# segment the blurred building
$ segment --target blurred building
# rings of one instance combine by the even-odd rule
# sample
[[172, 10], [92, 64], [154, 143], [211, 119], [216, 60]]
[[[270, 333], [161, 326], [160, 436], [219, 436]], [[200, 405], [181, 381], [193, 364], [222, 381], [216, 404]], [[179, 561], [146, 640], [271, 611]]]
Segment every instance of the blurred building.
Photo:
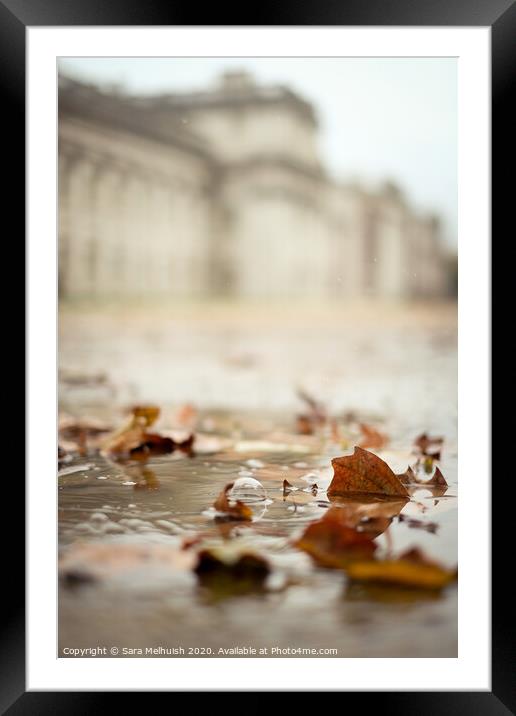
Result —
[[312, 105], [283, 86], [258, 87], [246, 73], [235, 72], [224, 75], [217, 87], [209, 91], [146, 97], [127, 96], [114, 90], [110, 92], [63, 77], [59, 81], [59, 284], [62, 297], [170, 296], [187, 297], [217, 295], [244, 297], [430, 297], [442, 295], [446, 289], [446, 267], [437, 218], [416, 214], [395, 186], [388, 184], [376, 194], [330, 179], [317, 153], [318, 125]]

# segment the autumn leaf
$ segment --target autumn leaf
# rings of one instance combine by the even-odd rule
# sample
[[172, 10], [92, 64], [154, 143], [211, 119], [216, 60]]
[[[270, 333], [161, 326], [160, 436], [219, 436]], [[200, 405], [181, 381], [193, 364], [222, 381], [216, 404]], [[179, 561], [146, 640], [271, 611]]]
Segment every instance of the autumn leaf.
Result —
[[389, 496], [404, 496], [408, 498], [408, 491], [399, 479], [385, 462], [373, 453], [363, 449], [356, 445], [353, 455], [338, 457], [332, 460], [334, 475], [331, 483], [327, 491], [328, 496], [345, 496], [349, 494], [365, 493]]
[[224, 547], [204, 549], [197, 554], [197, 564], [194, 570], [202, 586], [210, 590], [212, 597], [219, 598], [250, 593], [263, 590], [265, 580], [270, 572], [270, 568], [266, 560], [259, 555], [252, 552], [230, 547], [226, 543]]
[[177, 442], [169, 436], [153, 432], [148, 432], [148, 428], [158, 420], [160, 412], [158, 407], [151, 405], [147, 406], [136, 406], [132, 408], [132, 413], [124, 425], [106, 438], [102, 444], [102, 451], [105, 455], [122, 458], [127, 456], [135, 459], [142, 458], [146, 459], [148, 456], [169, 454], [178, 448], [191, 455], [193, 446], [194, 436], [189, 436], [185, 441]]
[[360, 423], [359, 427], [362, 433], [362, 438], [359, 444], [360, 447], [365, 448], [380, 449], [388, 443], [388, 437], [375, 428], [365, 423]]
[[252, 521], [253, 513], [250, 507], [244, 503], [238, 500], [231, 500], [228, 498], [228, 494], [231, 490], [233, 488], [234, 482], [232, 482], [227, 484], [214, 502], [213, 506], [216, 510], [224, 515], [223, 519], [239, 521]]
[[331, 507], [321, 519], [310, 524], [299, 539], [294, 543], [296, 547], [308, 553], [317, 562], [323, 566], [334, 568], [341, 568], [346, 566], [350, 559], [362, 558], [372, 555], [376, 547], [370, 534], [358, 531], [350, 523], [347, 511], [338, 507]]
[[437, 467], [434, 474], [430, 480], [425, 483], [426, 485], [447, 486], [447, 483], [439, 467]]
[[156, 422], [161, 412], [159, 407], [152, 405], [146, 405], [142, 406], [136, 405], [131, 410], [133, 421], [146, 427], [149, 427]]
[[139, 441], [137, 445], [129, 450], [131, 457], [154, 455], [160, 455], [172, 453], [176, 446], [172, 438], [161, 436], [155, 433], [142, 433]]
[[404, 485], [422, 485], [432, 487], [447, 487], [447, 483], [440, 469], [437, 467], [431, 479], [427, 480], [422, 480], [410, 466], [409, 466], [404, 473], [396, 475]]
[[358, 581], [371, 582], [393, 585], [439, 590], [456, 579], [457, 571], [448, 569], [431, 560], [418, 549], [412, 549], [401, 555], [398, 559], [377, 561], [373, 560], [351, 562], [346, 570], [350, 579]]
[[309, 412], [297, 415], [297, 433], [304, 435], [312, 435], [317, 428], [325, 424], [328, 418], [326, 410], [324, 406], [303, 390], [298, 390], [298, 396], [307, 406]]
[[65, 451], [76, 452], [85, 455], [90, 451], [98, 451], [103, 437], [113, 429], [110, 426], [100, 421], [90, 418], [86, 418], [78, 420], [66, 416], [61, 418], [59, 422], [59, 436], [60, 448]]
[[408, 466], [406, 471], [403, 473], [395, 475], [404, 485], [409, 485], [417, 482], [416, 475], [414, 471], [411, 466]]
[[422, 455], [427, 456], [434, 457], [434, 459], [440, 459], [440, 454], [444, 439], [443, 437], [430, 437], [427, 433], [423, 433], [414, 440], [414, 445]]

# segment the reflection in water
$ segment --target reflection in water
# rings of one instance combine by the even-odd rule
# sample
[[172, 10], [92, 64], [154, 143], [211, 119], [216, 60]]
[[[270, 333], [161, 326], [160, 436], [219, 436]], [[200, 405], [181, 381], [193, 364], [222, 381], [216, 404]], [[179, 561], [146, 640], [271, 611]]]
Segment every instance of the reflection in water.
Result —
[[[151, 645], [231, 646], [235, 644], [325, 646], [338, 646], [340, 656], [454, 656], [456, 652], [456, 589], [451, 587], [439, 595], [367, 585], [348, 585], [344, 572], [315, 567], [309, 556], [293, 548], [292, 543], [310, 523], [320, 518], [331, 505], [347, 511], [351, 519], [377, 538], [379, 553], [398, 553], [412, 546], [419, 546], [435, 558], [453, 567], [456, 563], [456, 458], [442, 455], [449, 488], [419, 485], [410, 490], [410, 500], [366, 498], [359, 500], [326, 499], [327, 470], [332, 454], [317, 451], [273, 450], [256, 451], [261, 435], [254, 434], [253, 450], [236, 450], [190, 458], [181, 453], [151, 458], [145, 462], [114, 463], [99, 456], [71, 461], [59, 476], [59, 536], [61, 548], [76, 542], [137, 545], [154, 543], [176, 550], [186, 543], [192, 550], [233, 545], [245, 551], [251, 549], [266, 558], [273, 571], [256, 592], [256, 582], [246, 591], [246, 579], [238, 580], [248, 595], [219, 599], [213, 597], [228, 591], [217, 588], [207, 591], [192, 574], [159, 572], [151, 580], [147, 571], [115, 583], [109, 573], [86, 588], [61, 591], [59, 637], [61, 645]], [[253, 522], [219, 526], [207, 511], [225, 485], [242, 477], [258, 482], [267, 497], [253, 504]], [[411, 603], [405, 618], [393, 621], [393, 606]], [[410, 528], [415, 519], [426, 525], [437, 525], [436, 530]], [[315, 496], [305, 478], [309, 473], [320, 488]], [[284, 496], [283, 482], [286, 478], [294, 489]]]

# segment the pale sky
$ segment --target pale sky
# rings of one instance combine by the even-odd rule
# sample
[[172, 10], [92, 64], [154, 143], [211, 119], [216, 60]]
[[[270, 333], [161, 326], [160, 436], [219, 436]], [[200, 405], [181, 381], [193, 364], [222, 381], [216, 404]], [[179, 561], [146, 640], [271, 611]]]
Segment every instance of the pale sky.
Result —
[[320, 124], [319, 146], [323, 163], [336, 178], [357, 180], [367, 186], [374, 186], [387, 179], [396, 181], [416, 208], [437, 213], [443, 218], [445, 242], [455, 247], [457, 242], [457, 61], [453, 58], [261, 58], [61, 58], [59, 65], [63, 73], [100, 84], [117, 84], [129, 92], [147, 94], [207, 88], [214, 85], [219, 75], [229, 69], [243, 69], [251, 72], [259, 83], [288, 85], [315, 106]]

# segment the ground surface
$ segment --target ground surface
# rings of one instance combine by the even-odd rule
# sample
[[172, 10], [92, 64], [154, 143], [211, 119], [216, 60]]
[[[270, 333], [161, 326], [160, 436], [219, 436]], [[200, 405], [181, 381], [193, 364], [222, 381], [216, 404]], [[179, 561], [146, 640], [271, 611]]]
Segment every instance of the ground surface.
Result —
[[[456, 565], [457, 486], [456, 421], [456, 323], [454, 306], [410, 308], [362, 306], [346, 309], [293, 307], [241, 308], [212, 305], [166, 309], [105, 310], [66, 308], [60, 314], [60, 365], [65, 379], [60, 388], [61, 410], [77, 417], [90, 414], [120, 422], [120, 405], [151, 400], [163, 406], [163, 422], [173, 422], [178, 406], [186, 402], [199, 406], [199, 428], [204, 434], [224, 437], [224, 450], [206, 450], [195, 458], [175, 454], [150, 460], [145, 466], [120, 465], [101, 457], [73, 458], [59, 474], [59, 539], [64, 552], [75, 543], [179, 546], [202, 531], [209, 545], [224, 543], [208, 509], [224, 484], [246, 473], [265, 487], [265, 499], [253, 506], [255, 516], [251, 527], [242, 528], [231, 542], [266, 556], [273, 568], [266, 590], [219, 599], [201, 586], [192, 571], [137, 565], [89, 583], [61, 588], [59, 649], [100, 646], [124, 648], [173, 647], [217, 649], [238, 646], [337, 649], [333, 656], [455, 656], [457, 647], [456, 587], [435, 594], [395, 588], [379, 589], [350, 583], [343, 572], [316, 567], [308, 556], [292, 547], [292, 539], [329, 507], [325, 489], [330, 479], [330, 457], [352, 450], [359, 418], [380, 427], [392, 440], [380, 454], [394, 469], [405, 470], [414, 437], [424, 431], [446, 437], [441, 466], [449, 485], [445, 495], [420, 486], [378, 540], [382, 550], [399, 551], [416, 544], [447, 566]], [[295, 414], [304, 408], [295, 394], [298, 386], [317, 396], [343, 422], [341, 445], [325, 432], [307, 439], [295, 435]], [[84, 386], [83, 378], [106, 373], [104, 384]], [[299, 489], [285, 497], [281, 486], [285, 477]], [[432, 530], [411, 525], [410, 516]], [[315, 496], [309, 488], [315, 480], [319, 487]]]

